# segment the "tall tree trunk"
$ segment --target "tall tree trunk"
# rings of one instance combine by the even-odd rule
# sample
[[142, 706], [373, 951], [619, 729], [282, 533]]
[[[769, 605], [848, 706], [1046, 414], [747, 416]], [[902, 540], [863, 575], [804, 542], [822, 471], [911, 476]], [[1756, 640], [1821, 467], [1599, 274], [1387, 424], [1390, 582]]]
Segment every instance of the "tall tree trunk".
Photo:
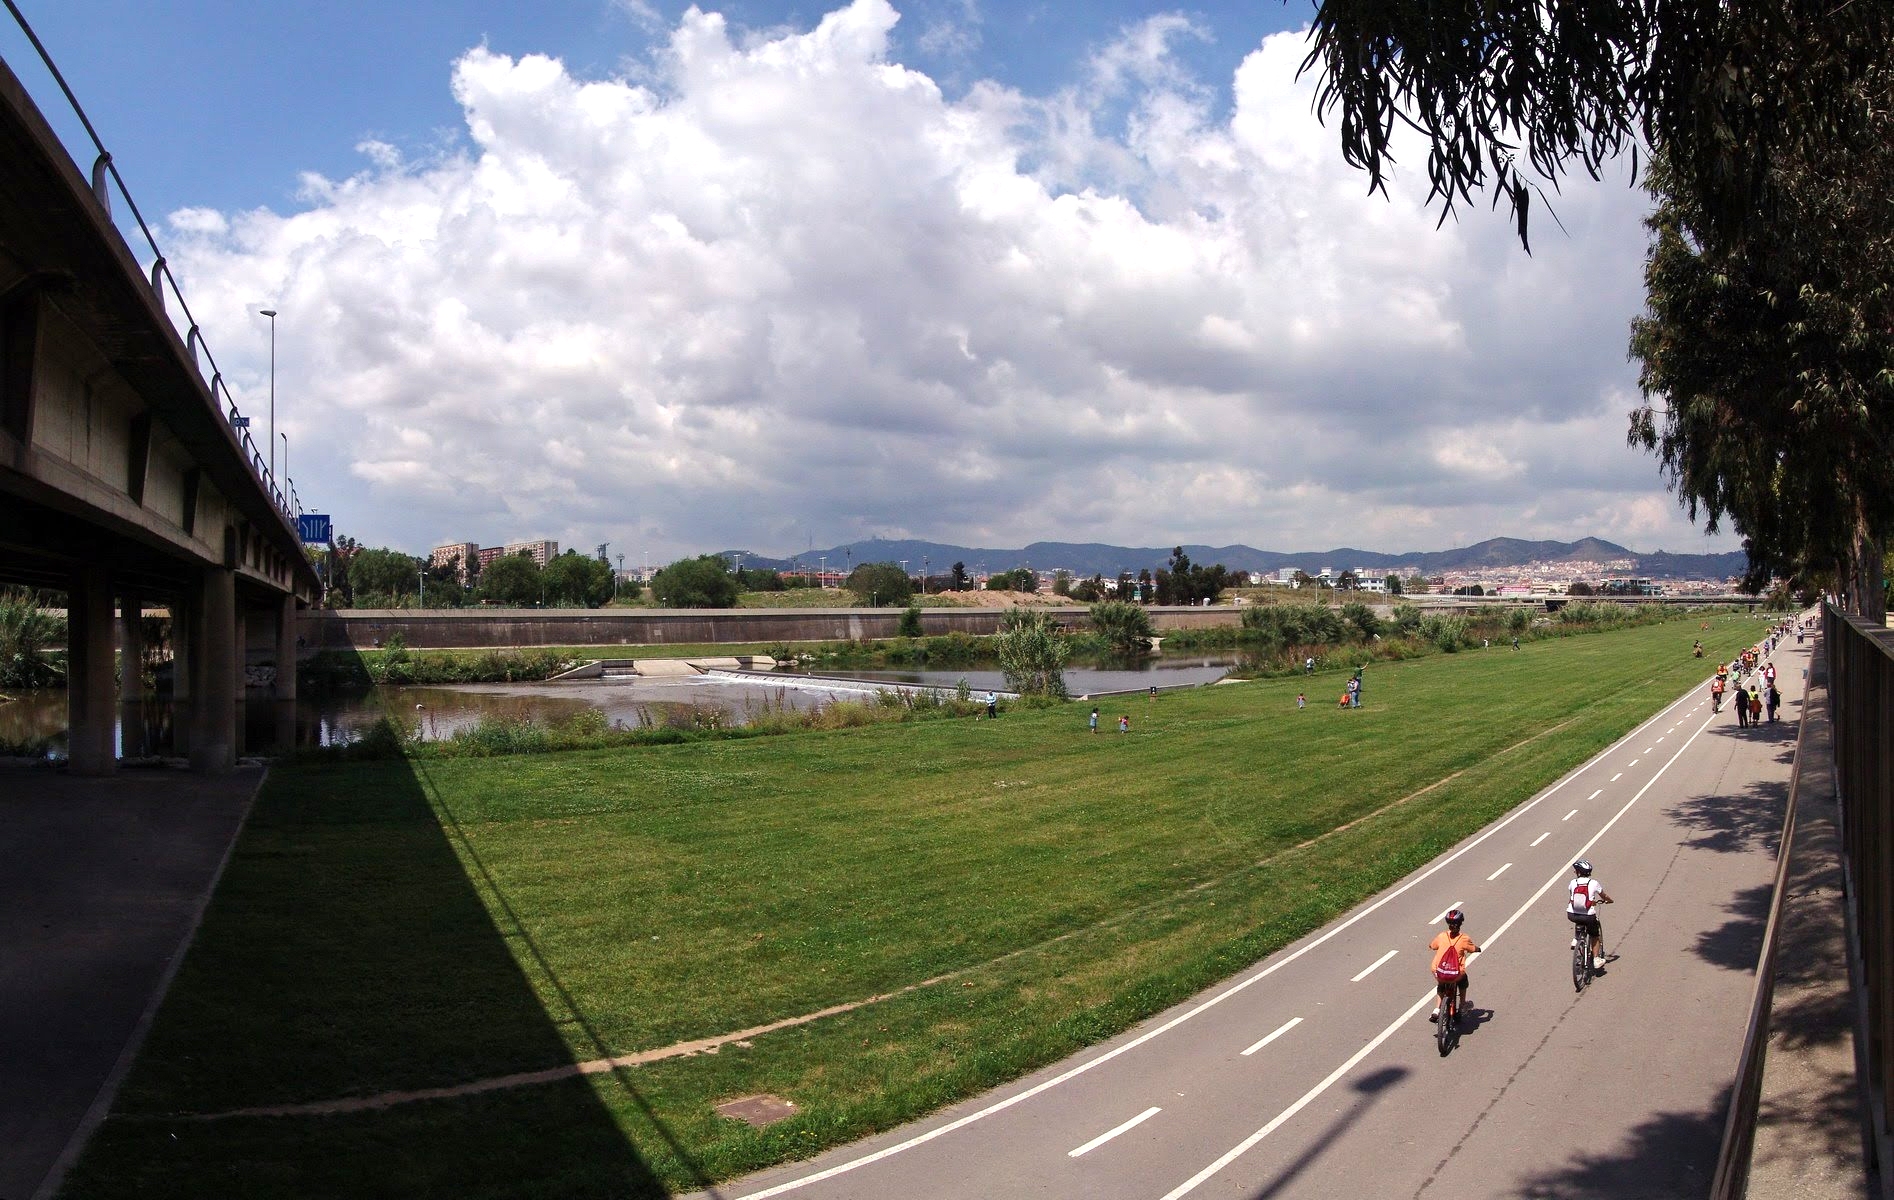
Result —
[[1865, 619], [1877, 625], [1885, 625], [1887, 617], [1887, 602], [1885, 568], [1885, 539], [1872, 536], [1863, 528], [1858, 542], [1855, 584], [1857, 595], [1855, 611]]

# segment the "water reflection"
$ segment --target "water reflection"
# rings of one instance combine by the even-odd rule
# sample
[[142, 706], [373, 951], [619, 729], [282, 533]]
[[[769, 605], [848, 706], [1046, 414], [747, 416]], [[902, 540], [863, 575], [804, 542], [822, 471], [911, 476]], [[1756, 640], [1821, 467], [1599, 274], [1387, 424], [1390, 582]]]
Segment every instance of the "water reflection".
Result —
[[[859, 700], [859, 692], [831, 694], [806, 687], [771, 686], [770, 682], [687, 676], [663, 678], [631, 676], [563, 683], [478, 684], [449, 687], [385, 687], [367, 695], [323, 696], [292, 702], [252, 699], [239, 702], [239, 754], [268, 754], [288, 747], [345, 744], [386, 716], [401, 721], [425, 739], [446, 738], [487, 718], [557, 724], [592, 709], [601, 712], [609, 724], [631, 727], [691, 722], [702, 709], [716, 709], [726, 723], [742, 724], [761, 712], [818, 708], [843, 694]], [[1220, 678], [1241, 661], [1235, 656], [1201, 656], [1070, 667], [1064, 674], [1073, 696], [1206, 684]], [[0, 707], [0, 754], [62, 759], [67, 755], [68, 710], [65, 690], [20, 693]], [[188, 731], [178, 729], [174, 706], [167, 698], [120, 705], [116, 746], [121, 758], [184, 754]], [[913, 669], [879, 671], [827, 670], [818, 673], [835, 678], [905, 683], [951, 691], [963, 680], [973, 692], [1004, 688], [1003, 674], [993, 669]]]

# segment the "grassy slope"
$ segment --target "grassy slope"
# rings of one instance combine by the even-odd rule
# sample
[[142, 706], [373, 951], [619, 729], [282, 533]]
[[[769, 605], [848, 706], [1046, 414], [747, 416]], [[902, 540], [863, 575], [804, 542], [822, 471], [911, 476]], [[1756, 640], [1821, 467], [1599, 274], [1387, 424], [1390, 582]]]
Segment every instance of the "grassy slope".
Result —
[[[1401, 876], [1604, 746], [1709, 670], [1686, 653], [1695, 622], [1370, 668], [1364, 710], [1336, 712], [1340, 675], [1312, 680], [1310, 711], [1294, 710], [1294, 679], [1124, 701], [1134, 732], [1086, 735], [1082, 705], [1008, 716], [670, 748], [275, 772], [137, 1070], [75, 1179], [73, 1194], [191, 1195], [222, 1179], [249, 1195], [325, 1193], [314, 1181], [341, 1170], [357, 1194], [525, 1194], [524, 1178], [559, 1180], [551, 1194], [635, 1195], [697, 1185], [896, 1123], [1073, 1051], [1251, 962]], [[423, 1102], [363, 1116], [182, 1123], [162, 1115], [438, 1085], [721, 1033], [906, 986], [950, 970], [966, 974], [865, 1009], [706, 1055], [475, 1100]], [[795, 1097], [801, 1115], [762, 1132], [713, 1116], [715, 1101], [760, 1090]], [[1428, 794], [1305, 850], [1291, 847], [1445, 778]], [[1705, 642], [1725, 655], [1761, 627], [1720, 618]], [[500, 1140], [514, 1157], [471, 1176]]]

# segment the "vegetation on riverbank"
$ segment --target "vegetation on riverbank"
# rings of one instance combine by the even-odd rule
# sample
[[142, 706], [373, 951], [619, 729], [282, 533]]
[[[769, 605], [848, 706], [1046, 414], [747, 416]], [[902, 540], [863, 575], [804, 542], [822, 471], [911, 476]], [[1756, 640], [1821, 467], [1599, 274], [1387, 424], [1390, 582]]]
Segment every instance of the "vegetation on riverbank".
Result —
[[[1759, 632], [1755, 622], [1686, 620], [1526, 645], [1520, 653], [1447, 654], [1375, 668], [1362, 710], [1295, 709], [1296, 680], [1266, 681], [1121, 701], [1135, 732], [1090, 737], [1077, 707], [1020, 708], [998, 720], [920, 721], [751, 739], [515, 757], [296, 765], [273, 770], [143, 1053], [65, 1190], [70, 1197], [661, 1195], [703, 1186], [901, 1123], [1097, 1042], [1285, 945], [1425, 862], [1609, 743], [1707, 674], [1690, 641], [1725, 659]], [[193, 1115], [436, 1088], [637, 1052], [648, 1059], [594, 1074], [324, 1115], [296, 1110], [205, 1120]], [[716, 1115], [716, 1103], [765, 1091], [795, 1100], [796, 1115], [762, 1130]], [[757, 1027], [863, 1001], [865, 1005], [766, 1034]], [[666, 1053], [693, 1038], [724, 1038], [715, 1053]]]

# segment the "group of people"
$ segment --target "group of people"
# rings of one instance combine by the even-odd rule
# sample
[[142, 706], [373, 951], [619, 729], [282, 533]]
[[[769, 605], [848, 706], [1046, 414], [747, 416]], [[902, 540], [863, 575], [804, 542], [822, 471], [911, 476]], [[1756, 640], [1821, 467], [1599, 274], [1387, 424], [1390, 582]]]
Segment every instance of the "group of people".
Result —
[[1734, 661], [1719, 665], [1710, 687], [1713, 712], [1720, 712], [1726, 694], [1732, 693], [1739, 727], [1761, 726], [1766, 715], [1768, 722], [1775, 723], [1782, 699], [1776, 685], [1776, 666], [1765, 655], [1774, 649], [1774, 635], [1756, 647], [1746, 650]]
[[[1436, 981], [1436, 1004], [1428, 1020], [1437, 1021], [1449, 989], [1457, 989], [1459, 1010], [1466, 1013], [1470, 983], [1468, 961], [1482, 949], [1463, 933], [1464, 911], [1454, 907], [1443, 915], [1446, 931], [1435, 936], [1428, 947], [1432, 953], [1431, 967]], [[1581, 858], [1572, 864], [1574, 878], [1568, 882], [1568, 900], [1565, 914], [1573, 929], [1573, 947], [1577, 947], [1580, 935], [1586, 937], [1594, 969], [1602, 969], [1606, 958], [1597, 910], [1600, 905], [1615, 903], [1594, 877], [1592, 863]]]

